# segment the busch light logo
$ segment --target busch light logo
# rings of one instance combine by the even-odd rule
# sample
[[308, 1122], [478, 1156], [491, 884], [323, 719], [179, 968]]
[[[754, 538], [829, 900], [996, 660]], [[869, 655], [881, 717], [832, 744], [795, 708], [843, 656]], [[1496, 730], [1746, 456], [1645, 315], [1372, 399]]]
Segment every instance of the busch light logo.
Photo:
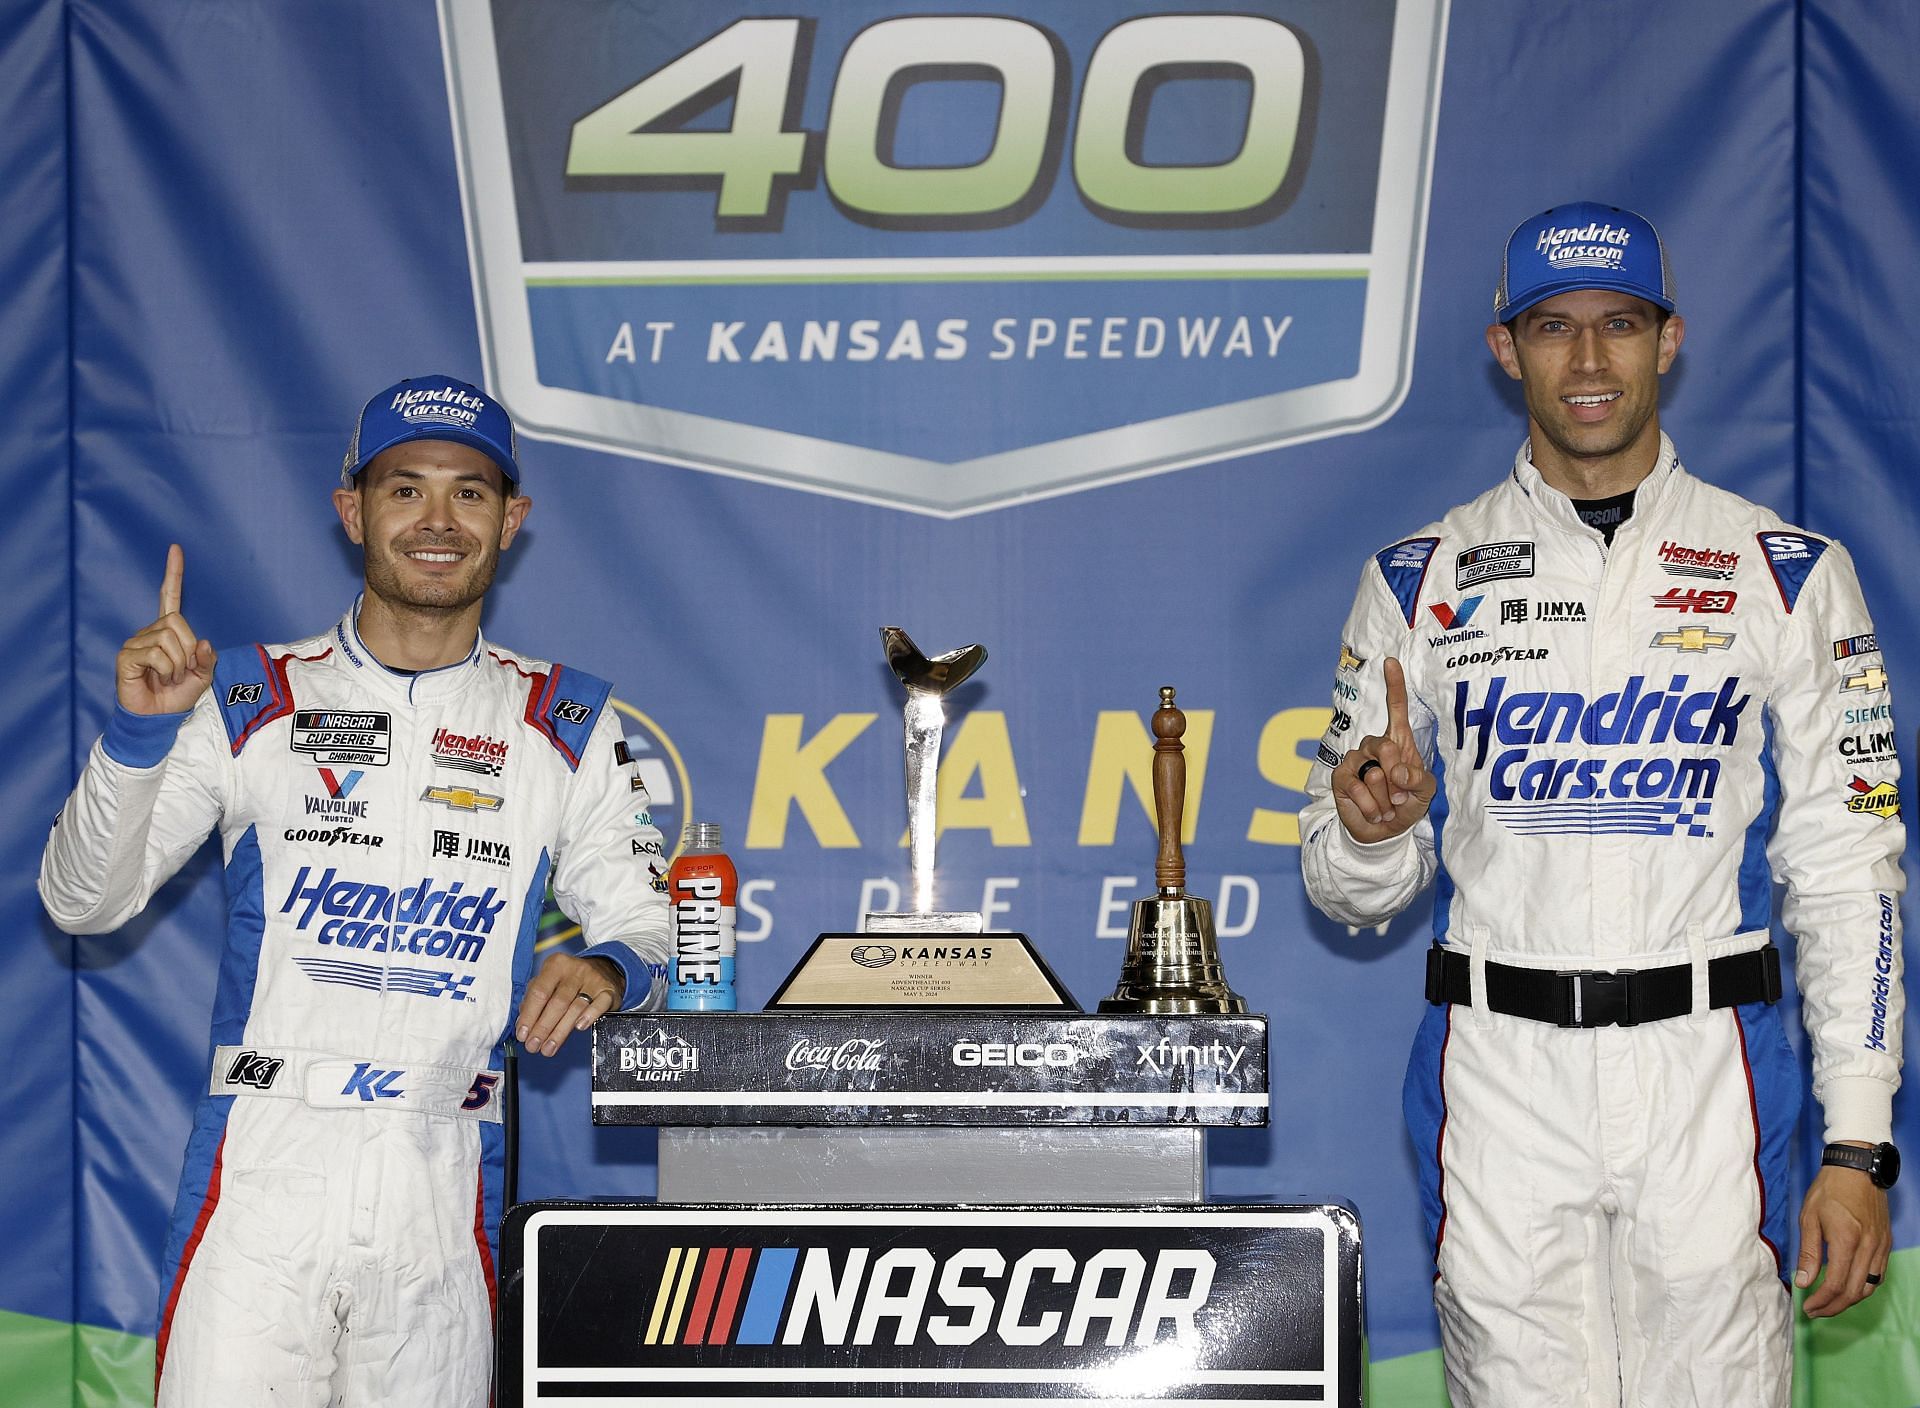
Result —
[[617, 1063], [619, 1072], [641, 1082], [660, 1083], [678, 1083], [685, 1075], [700, 1069], [699, 1050], [683, 1037], [668, 1034], [664, 1029], [658, 1029], [638, 1043], [619, 1045]]
[[918, 13], [894, 0], [809, 0], [775, 13], [696, 0], [590, 8], [502, 0], [440, 7], [479, 316], [493, 385], [529, 434], [936, 515], [955, 516], [1380, 423], [1407, 389], [1448, 0], [1308, 7], [1271, 0], [1200, 14], [1157, 0], [1088, 0], [1044, 15]]
[[[1729, 677], [1714, 687], [1691, 689], [1688, 675], [1674, 674], [1664, 688], [1649, 688], [1646, 678], [1635, 674], [1619, 689], [1592, 698], [1573, 691], [1510, 691], [1504, 675], [1487, 680], [1478, 704], [1472, 701], [1470, 680], [1455, 685], [1454, 746], [1476, 773], [1486, 772], [1491, 814], [1518, 834], [1594, 833], [1709, 836], [1707, 821], [1722, 769], [1719, 757], [1667, 757], [1671, 743], [1725, 751], [1734, 744], [1749, 694], [1739, 692], [1739, 677]], [[1609, 751], [1593, 757], [1595, 746]]]
[[494, 886], [478, 892], [464, 892], [461, 880], [444, 886], [427, 877], [398, 891], [381, 884], [341, 878], [332, 866], [316, 876], [308, 865], [301, 867], [277, 913], [297, 915], [292, 924], [297, 932], [312, 932], [320, 944], [376, 952], [417, 954], [469, 963], [477, 961], [507, 904]]

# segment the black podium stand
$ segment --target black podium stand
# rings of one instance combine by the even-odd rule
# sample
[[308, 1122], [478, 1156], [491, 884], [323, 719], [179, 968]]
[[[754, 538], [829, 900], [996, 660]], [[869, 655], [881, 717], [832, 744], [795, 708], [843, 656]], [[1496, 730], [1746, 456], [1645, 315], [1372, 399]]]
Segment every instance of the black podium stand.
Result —
[[943, 1010], [907, 1012], [616, 1015], [594, 1031], [594, 1121], [661, 1126], [659, 1203], [520, 1204], [503, 1228], [498, 1404], [810, 1403], [1277, 1402], [1359, 1406], [1363, 1369], [1359, 1222], [1348, 1206], [1205, 1203], [1205, 1129], [1266, 1124], [1268, 1100], [1264, 1017], [1124, 1016]]

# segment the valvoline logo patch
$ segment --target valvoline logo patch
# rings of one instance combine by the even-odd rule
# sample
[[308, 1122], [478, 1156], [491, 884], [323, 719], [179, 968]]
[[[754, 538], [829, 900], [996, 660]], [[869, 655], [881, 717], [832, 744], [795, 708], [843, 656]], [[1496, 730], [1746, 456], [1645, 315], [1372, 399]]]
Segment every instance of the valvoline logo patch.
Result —
[[1445, 631], [1467, 626], [1484, 597], [1477, 595], [1463, 599], [1457, 608], [1443, 602], [1430, 604], [1429, 610]]
[[344, 777], [338, 776], [331, 768], [321, 768], [317, 770], [330, 798], [338, 800], [348, 797], [363, 777], [363, 773], [359, 770], [349, 771]]

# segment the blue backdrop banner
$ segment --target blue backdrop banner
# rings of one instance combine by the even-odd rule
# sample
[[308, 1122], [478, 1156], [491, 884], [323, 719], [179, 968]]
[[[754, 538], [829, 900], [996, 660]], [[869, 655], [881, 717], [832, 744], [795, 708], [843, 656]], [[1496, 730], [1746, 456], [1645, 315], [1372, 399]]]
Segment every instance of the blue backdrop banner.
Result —
[[[520, 418], [531, 515], [489, 603], [488, 636], [607, 677], [664, 831], [717, 820], [739, 870], [740, 1000], [759, 1006], [817, 933], [901, 904], [906, 868], [897, 693], [876, 628], [898, 623], [931, 650], [982, 641], [992, 658], [956, 696], [943, 770], [940, 902], [1030, 935], [1083, 1004], [1117, 979], [1129, 902], [1153, 888], [1148, 719], [1169, 682], [1187, 713], [1189, 887], [1214, 901], [1228, 974], [1271, 1025], [1272, 1128], [1211, 1137], [1215, 1196], [1349, 1198], [1364, 1222], [1373, 1403], [1442, 1405], [1427, 1252], [1398, 1090], [1421, 1002], [1427, 901], [1377, 931], [1348, 932], [1307, 905], [1296, 853], [1308, 765], [1330, 719], [1340, 628], [1367, 556], [1497, 481], [1525, 432], [1521, 402], [1482, 344], [1508, 230], [1546, 205], [1595, 198], [1649, 214], [1669, 247], [1688, 338], [1663, 391], [1663, 419], [1691, 471], [1849, 545], [1896, 680], [1920, 668], [1916, 449], [1920, 108], [1909, 74], [1920, 18], [1863, 0], [1539, 7], [1520, 0], [1247, 0], [1025, 0], [1001, 13], [953, 0], [311, 0], [304, 4], [3, 0], [0, 165], [8, 193], [0, 363], [11, 607], [5, 614], [9, 854], [0, 901], [14, 935], [0, 962], [16, 1011], [0, 1194], [0, 1400], [130, 1404], [149, 1391], [160, 1251], [195, 1093], [204, 1086], [222, 910], [217, 853], [207, 848], [120, 932], [75, 941], [52, 929], [31, 890], [44, 831], [106, 718], [118, 645], [150, 617], [168, 543], [185, 547], [185, 615], [216, 646], [298, 638], [337, 618], [359, 575], [327, 502], [359, 403], [400, 376], [438, 370], [488, 385]], [[1802, 1342], [1801, 1403], [1920, 1404], [1920, 1203], [1900, 1188], [1891, 1292]], [[523, 1196], [645, 1196], [654, 1186], [652, 1135], [589, 1125], [584, 1048], [526, 1066]], [[553, 909], [542, 949], [578, 947], [578, 930]], [[1920, 1149], [1920, 1124], [1901, 1101], [1898, 1137]]]

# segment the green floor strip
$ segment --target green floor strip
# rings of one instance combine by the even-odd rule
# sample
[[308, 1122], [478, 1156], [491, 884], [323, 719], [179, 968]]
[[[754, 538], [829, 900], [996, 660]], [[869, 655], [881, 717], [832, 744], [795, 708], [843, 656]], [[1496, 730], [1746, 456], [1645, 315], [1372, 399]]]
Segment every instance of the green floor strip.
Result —
[[[1920, 1247], [1895, 1253], [1884, 1286], [1869, 1302], [1836, 1319], [1810, 1322], [1796, 1315], [1796, 1366], [1793, 1408], [1920, 1408]], [[0, 1310], [0, 1404], [10, 1408], [139, 1408], [152, 1402], [154, 1344], [150, 1338]], [[1367, 1369], [1367, 1408], [1449, 1408], [1438, 1350], [1372, 1362]]]
[[135, 1408], [153, 1403], [153, 1339], [95, 1327], [0, 1311], [0, 1403], [12, 1408]]

